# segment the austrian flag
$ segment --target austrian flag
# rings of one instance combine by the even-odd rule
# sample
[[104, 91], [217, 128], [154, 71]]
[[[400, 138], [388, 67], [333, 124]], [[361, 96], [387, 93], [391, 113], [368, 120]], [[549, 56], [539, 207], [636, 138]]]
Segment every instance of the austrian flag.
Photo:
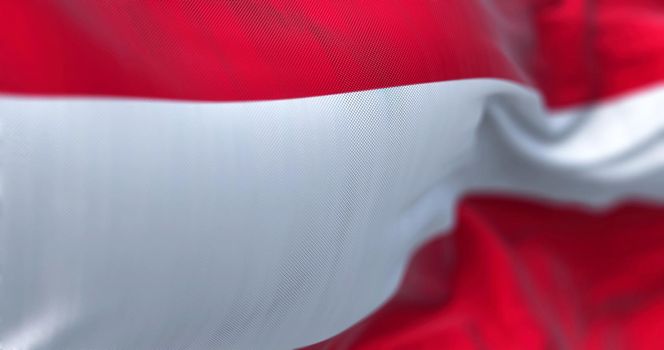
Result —
[[664, 349], [664, 0], [0, 0], [0, 350], [323, 349], [401, 350], [406, 349]]

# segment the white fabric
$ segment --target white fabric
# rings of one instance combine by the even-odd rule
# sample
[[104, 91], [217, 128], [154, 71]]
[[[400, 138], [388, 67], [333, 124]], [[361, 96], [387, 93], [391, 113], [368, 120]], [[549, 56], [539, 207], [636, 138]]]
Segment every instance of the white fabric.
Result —
[[456, 199], [467, 191], [503, 191], [601, 205], [627, 195], [641, 195], [658, 200], [664, 195], [664, 88], [658, 87], [604, 105], [580, 117], [578, 110], [567, 111], [557, 118], [546, 118], [539, 99], [531, 90], [499, 80], [479, 79], [415, 85], [311, 98], [247, 103], [201, 103], [121, 99], [0, 97], [0, 153], [2, 184], [0, 224], [0, 349], [288, 349], [319, 341], [342, 331], [379, 306], [391, 295], [413, 250], [425, 240], [451, 226]]

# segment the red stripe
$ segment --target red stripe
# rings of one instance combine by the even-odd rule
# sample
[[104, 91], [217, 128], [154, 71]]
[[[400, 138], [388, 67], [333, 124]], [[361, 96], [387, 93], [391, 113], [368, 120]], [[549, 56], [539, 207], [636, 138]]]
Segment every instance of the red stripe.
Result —
[[483, 197], [465, 199], [460, 207], [457, 227], [451, 235], [440, 238], [425, 246], [413, 260], [400, 290], [390, 302], [372, 316], [336, 337], [306, 349], [396, 349], [658, 349], [664, 347], [661, 331], [664, 322], [664, 205], [626, 204], [602, 214], [515, 199]]
[[664, 0], [546, 0], [535, 12], [534, 22], [538, 37], [538, 45], [533, 72], [538, 85], [546, 94], [549, 104], [555, 106], [566, 106], [613, 96], [664, 80], [664, 27]]
[[664, 25], [664, 4], [659, 0], [523, 0], [499, 1], [489, 10], [490, 2], [477, 0], [413, 1], [247, 1], [93, 1], [18, 0], [0, 2], [0, 91], [33, 94], [120, 95], [202, 100], [253, 100], [312, 96], [419, 83], [469, 78], [488, 77], [537, 82], [552, 106], [566, 106], [618, 94], [664, 79]]
[[305, 1], [238, 2], [192, 1], [186, 6], [174, 1], [103, 1], [1, 1], [0, 42], [0, 91], [39, 94], [119, 95], [208, 100], [252, 100], [311, 96], [435, 81], [481, 77], [503, 78], [524, 81], [518, 70], [530, 71], [552, 105], [563, 106], [613, 95], [664, 79], [664, 41], [657, 39], [664, 34], [664, 5], [658, 0], [531, 1], [533, 6], [525, 6], [521, 0], [500, 3], [499, 13], [506, 21], [496, 20], [479, 1], [329, 2]]
[[489, 28], [491, 23], [478, 1], [283, 1], [83, 1], [16, 0], [0, 2], [0, 68], [0, 91], [43, 94], [89, 94], [143, 96], [202, 100], [242, 100], [273, 99], [319, 95], [418, 83], [477, 77], [519, 78], [515, 68], [503, 54], [496, 33]]

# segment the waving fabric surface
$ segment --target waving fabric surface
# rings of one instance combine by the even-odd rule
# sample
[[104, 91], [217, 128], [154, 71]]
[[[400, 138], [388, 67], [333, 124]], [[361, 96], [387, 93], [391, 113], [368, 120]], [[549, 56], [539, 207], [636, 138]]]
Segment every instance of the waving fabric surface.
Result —
[[552, 349], [657, 348], [664, 317], [662, 281], [664, 272], [664, 102], [664, 5], [660, 0], [360, 1], [6, 1], [0, 3], [0, 349], [442, 349]]

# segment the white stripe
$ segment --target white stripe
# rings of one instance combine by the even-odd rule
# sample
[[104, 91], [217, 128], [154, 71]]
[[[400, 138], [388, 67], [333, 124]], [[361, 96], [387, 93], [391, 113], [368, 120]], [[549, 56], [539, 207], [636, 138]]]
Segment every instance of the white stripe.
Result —
[[518, 95], [512, 95], [508, 104], [505, 99], [487, 103], [488, 116], [481, 127], [471, 162], [456, 175], [461, 178], [466, 191], [497, 190], [522, 193], [553, 199], [603, 206], [625, 197], [639, 197], [647, 199], [662, 199], [664, 195], [664, 112], [664, 86], [655, 86], [648, 89], [594, 106], [572, 109], [549, 115], [543, 112], [537, 112], [539, 106], [531, 105], [534, 100], [518, 99]]
[[[479, 79], [424, 84], [320, 97], [251, 103], [204, 103], [82, 98], [59, 99], [4, 97], [0, 101], [3, 134], [0, 146], [3, 181], [0, 253], [0, 316], [0, 341], [7, 350], [20, 344], [39, 344], [47, 348], [167, 348], [280, 349], [306, 345], [334, 335], [378, 307], [392, 293], [411, 252], [433, 234], [451, 226], [456, 198], [468, 191], [505, 191], [601, 205], [630, 194], [660, 199], [664, 196], [663, 171], [664, 88], [655, 88], [604, 105], [583, 116], [571, 110], [554, 119], [544, 117], [539, 99], [533, 91], [499, 80]], [[60, 320], [43, 333], [37, 320]]]

